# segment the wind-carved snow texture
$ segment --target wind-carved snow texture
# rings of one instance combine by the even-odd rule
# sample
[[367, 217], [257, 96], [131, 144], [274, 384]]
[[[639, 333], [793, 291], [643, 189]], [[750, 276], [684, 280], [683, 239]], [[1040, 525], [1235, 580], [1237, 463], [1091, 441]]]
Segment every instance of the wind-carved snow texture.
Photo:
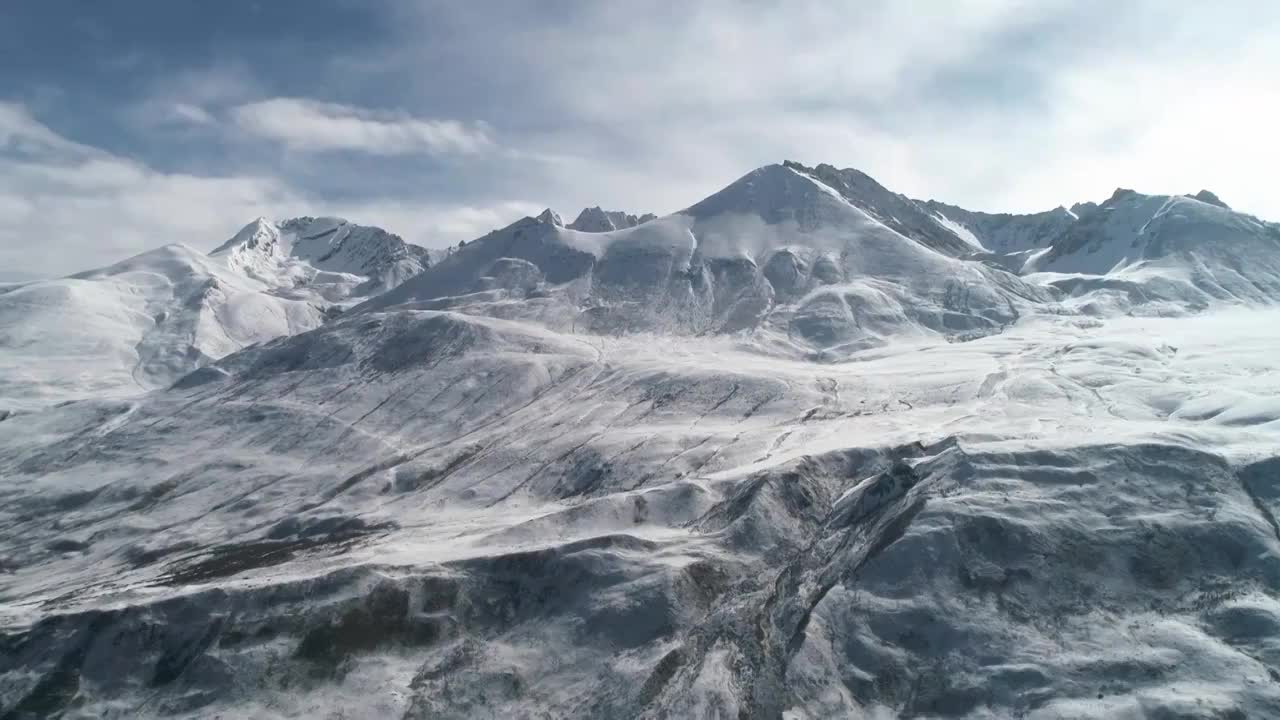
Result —
[[[842, 717], [1243, 718], [1280, 716], [1280, 341], [1273, 227], [1200, 198], [1130, 196], [1040, 216], [987, 216], [894, 196], [858, 172], [788, 165], [764, 167], [683, 212], [613, 232], [576, 232], [548, 212], [469, 243], [405, 283], [307, 331], [254, 344], [208, 363], [161, 391], [72, 402], [0, 421], [0, 717], [811, 718]], [[1036, 272], [1019, 278], [1008, 255], [1027, 251]]]
[[426, 251], [378, 228], [357, 226], [335, 218], [299, 218], [275, 224], [259, 218], [208, 256], [179, 243], [150, 251], [108, 267], [57, 279], [30, 283], [0, 293], [0, 411], [33, 409], [61, 401], [111, 395], [121, 396], [166, 386], [193, 369], [248, 345], [318, 327], [327, 317], [356, 302], [398, 284], [428, 267]]

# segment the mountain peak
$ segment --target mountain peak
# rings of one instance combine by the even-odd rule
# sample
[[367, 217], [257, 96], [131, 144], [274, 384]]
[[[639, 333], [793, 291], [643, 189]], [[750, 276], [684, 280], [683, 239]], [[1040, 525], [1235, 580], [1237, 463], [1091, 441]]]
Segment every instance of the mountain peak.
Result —
[[220, 255], [241, 248], [248, 250], [257, 250], [268, 255], [274, 253], [279, 237], [279, 232], [275, 224], [263, 217], [258, 217], [244, 226], [231, 238], [210, 253], [210, 255]]
[[1232, 209], [1214, 193], [1206, 189], [1203, 189], [1191, 197], [1199, 201], [1229, 210]]
[[544, 223], [550, 224], [559, 227], [565, 227], [561, 216], [550, 208], [546, 208], [543, 212], [538, 215], [536, 219]]
[[275, 222], [258, 217], [209, 254], [222, 259], [232, 269], [272, 286], [291, 287], [310, 283], [318, 273], [335, 273], [366, 278], [374, 283], [360, 292], [391, 287], [426, 268], [430, 263], [428, 250], [406, 242], [399, 236], [378, 227], [357, 225], [343, 218], [330, 216], [301, 216]]
[[344, 218], [333, 216], [301, 216], [277, 222], [276, 224], [283, 231], [294, 232], [303, 237], [312, 237], [332, 232], [338, 228], [352, 224]]
[[1068, 210], [1078, 218], [1082, 218], [1090, 214], [1098, 209], [1098, 203], [1091, 201], [1086, 201], [1073, 204]]
[[839, 169], [832, 165], [823, 163], [811, 168], [797, 162], [788, 160], [783, 162], [782, 167], [810, 178], [833, 190], [848, 203], [858, 208], [889, 228], [931, 249], [953, 256], [962, 256], [974, 251], [973, 244], [945, 225], [922, 203], [890, 190], [863, 171], [852, 168]]
[[1120, 187], [1117, 187], [1113, 193], [1106, 202], [1111, 203], [1117, 202], [1129, 198], [1137, 196], [1139, 193], [1132, 189]]
[[588, 232], [597, 233], [629, 228], [656, 219], [656, 215], [649, 213], [639, 216], [621, 211], [613, 211], [603, 210], [599, 205], [583, 209], [574, 221], [566, 227], [582, 232]]

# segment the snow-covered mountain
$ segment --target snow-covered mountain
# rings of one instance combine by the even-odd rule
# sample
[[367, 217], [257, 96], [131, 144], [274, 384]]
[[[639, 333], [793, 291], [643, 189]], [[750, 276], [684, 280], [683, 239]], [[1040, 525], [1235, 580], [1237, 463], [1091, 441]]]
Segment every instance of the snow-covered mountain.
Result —
[[57, 279], [36, 281], [0, 290], [0, 410], [23, 410], [71, 399], [123, 395], [164, 387], [201, 365], [251, 344], [317, 327], [336, 310], [388, 288], [422, 270], [427, 264], [425, 252], [378, 228], [357, 226], [338, 219], [301, 218], [278, 223], [257, 219], [208, 256], [182, 244], [168, 245], [107, 267]]
[[[86, 399], [0, 421], [0, 717], [809, 718], [1243, 718], [1280, 716], [1280, 295], [1272, 226], [1200, 197], [1127, 194], [1034, 216], [994, 216], [903, 198], [856, 171], [785, 164], [759, 168], [684, 211], [603, 233], [574, 230], [549, 211], [470, 242], [401, 284], [313, 327], [238, 349], [145, 396]], [[343, 278], [360, 252], [328, 264], [340, 236], [260, 222], [212, 255], [145, 260], [84, 280], [138, 288], [168, 262], [231, 282], [276, 283], [258, 295], [282, 302], [311, 285], [363, 286]]]
[[906, 236], [847, 199], [845, 194], [789, 163], [759, 169], [682, 212], [619, 231], [586, 234], [558, 224], [545, 213], [540, 219], [526, 218], [471, 243], [407, 283], [357, 308], [366, 312], [406, 303], [539, 321], [555, 329], [576, 328], [596, 332], [753, 333], [758, 340], [780, 349], [833, 356], [878, 345], [895, 336], [968, 336], [992, 332], [1015, 320], [1029, 304], [1051, 302], [1053, 292], [981, 263], [967, 262], [934, 248], [951, 246], [928, 235]]
[[1079, 218], [1077, 211], [1082, 210], [1083, 205], [1073, 210], [1061, 207], [1045, 212], [1024, 215], [1010, 214], [995, 214], [976, 212], [934, 201], [928, 201], [923, 205], [940, 219], [953, 233], [966, 239], [981, 250], [1000, 255], [1013, 255], [1046, 248], [1065, 233], [1067, 228]]
[[1133, 303], [1156, 298], [1181, 305], [1205, 306], [1214, 301], [1267, 302], [1280, 298], [1280, 227], [1234, 211], [1220, 204], [1186, 196], [1155, 196], [1119, 189], [1113, 196], [1074, 222], [1049, 248], [1030, 257], [1022, 272], [1047, 272], [1102, 277], [1106, 279], [1073, 278], [1070, 282], [1075, 291], [1101, 286], [1121, 288]]
[[[337, 285], [340, 289], [334, 299], [339, 300], [351, 295], [367, 295], [389, 289], [417, 274], [430, 265], [428, 250], [405, 242], [398, 236], [379, 228], [356, 225], [339, 218], [302, 217], [275, 223], [260, 217], [210, 254], [215, 257], [225, 257], [229, 267], [273, 287]], [[358, 276], [363, 284], [347, 289], [342, 276]]]
[[1018, 215], [974, 213], [933, 201], [925, 205], [955, 226], [959, 234], [969, 233], [984, 251], [972, 255], [1024, 275], [1043, 274], [1037, 280], [1059, 287], [1092, 312], [1102, 312], [1104, 305], [1118, 311], [1173, 312], [1204, 308], [1218, 302], [1270, 303], [1280, 298], [1280, 227], [1233, 210], [1207, 189], [1192, 195], [1148, 195], [1120, 188], [1103, 203], [1083, 203], [1038, 214]]

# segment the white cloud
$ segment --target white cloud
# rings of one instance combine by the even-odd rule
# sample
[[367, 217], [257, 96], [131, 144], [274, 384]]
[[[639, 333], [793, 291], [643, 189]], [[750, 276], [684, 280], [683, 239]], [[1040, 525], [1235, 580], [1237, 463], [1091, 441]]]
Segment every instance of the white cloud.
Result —
[[36, 120], [24, 105], [0, 101], [0, 152], [20, 153], [24, 155], [41, 155], [46, 157], [91, 154], [92, 149], [62, 137]]
[[230, 60], [207, 66], [170, 70], [146, 79], [144, 99], [127, 102], [114, 108], [115, 113], [124, 126], [141, 135], [158, 131], [178, 134], [186, 140], [216, 137], [215, 132], [222, 130], [221, 110], [262, 95], [263, 89], [259, 86], [257, 77], [242, 61]]
[[1002, 200], [1015, 205], [1044, 204], [1046, 191], [1056, 191], [1063, 200], [1092, 191], [1092, 199], [1118, 185], [1156, 193], [1189, 193], [1207, 187], [1235, 208], [1280, 221], [1280, 198], [1273, 190], [1276, 168], [1280, 167], [1280, 145], [1275, 136], [1280, 124], [1280, 88], [1275, 79], [1280, 70], [1280, 47], [1266, 37], [1243, 36], [1214, 56], [1187, 52], [1146, 53], [1118, 66], [1100, 62], [1063, 69], [1050, 80], [1054, 99], [1048, 127], [1038, 133], [1030, 129], [1015, 130], [1013, 137], [1036, 138], [1050, 147], [1043, 163], [1026, 166], [1017, 186], [1005, 187]]
[[[520, 93], [503, 101], [521, 109], [517, 120], [538, 130], [516, 139], [503, 127], [504, 142], [535, 152], [571, 158], [574, 172], [565, 173], [564, 164], [550, 165], [534, 185], [547, 191], [550, 203], [570, 207], [600, 203], [643, 210], [670, 211], [691, 204], [758, 165], [788, 158], [864, 165], [876, 150], [865, 145], [871, 125], [864, 115], [868, 108], [889, 104], [941, 68], [974, 62], [998, 36], [1039, 22], [1070, 3], [1060, 0], [1035, 3], [965, 0], [952, 3], [838, 2], [803, 0], [792, 2], [713, 0], [691, 4], [647, 0], [635, 3], [600, 3], [577, 6], [563, 17], [520, 16], [516, 10], [495, 11], [481, 4], [402, 3], [405, 50], [399, 55], [403, 72], [435, 63], [458, 67], [475, 94]], [[432, 72], [424, 72], [418, 89], [423, 103], [440, 94]], [[448, 36], [415, 42], [434, 27], [448, 27]]]
[[[1280, 221], [1280, 199], [1270, 189], [1275, 168], [1280, 166], [1280, 144], [1274, 141], [1275, 128], [1280, 126], [1280, 89], [1273, 80], [1280, 67], [1280, 47], [1270, 42], [1268, 32], [1251, 33], [1242, 20], [1201, 7], [1151, 29], [1161, 37], [1094, 38], [1098, 45], [1085, 47], [1075, 40], [1053, 57], [1035, 75], [1034, 97], [1016, 102], [984, 102], [959, 113], [929, 102], [920, 103], [888, 125], [841, 113], [810, 116], [800, 132], [787, 133], [792, 123], [780, 123], [780, 132], [806, 141], [811, 148], [838, 148], [836, 159], [812, 149], [806, 153], [811, 161], [844, 162], [862, 167], [894, 190], [989, 211], [1031, 211], [1084, 200], [1102, 201], [1118, 186], [1150, 193], [1189, 193], [1208, 187], [1237, 209]], [[1279, 26], [1280, 14], [1275, 9], [1251, 17], [1258, 29]], [[1123, 28], [1126, 18], [1118, 15], [1113, 21]]]
[[470, 239], [536, 210], [532, 203], [498, 202], [488, 205], [396, 201], [327, 203], [277, 178], [251, 175], [209, 176], [161, 172], [136, 161], [71, 141], [39, 122], [21, 105], [0, 102], [0, 270], [47, 276], [61, 275], [109, 264], [146, 250], [177, 241], [202, 250], [217, 246], [255, 216], [282, 218], [300, 215], [345, 215], [354, 221], [378, 225], [418, 243], [443, 246]]
[[453, 205], [425, 202], [381, 200], [368, 202], [336, 203], [327, 211], [361, 224], [376, 225], [400, 235], [407, 241], [427, 247], [447, 247], [461, 240], [471, 240], [505, 226], [522, 217], [539, 214], [543, 207], [533, 203], [521, 201], [502, 201], [487, 205]]
[[200, 106], [188, 103], [177, 102], [167, 108], [166, 120], [193, 125], [211, 125], [217, 122], [207, 110]]
[[295, 193], [274, 179], [255, 177], [203, 177], [159, 172], [139, 163], [70, 141], [34, 119], [21, 105], [0, 103], [0, 153], [0, 267], [45, 275], [62, 274], [106, 264], [147, 249], [174, 242], [202, 245], [228, 235], [246, 220], [298, 201]]
[[261, 138], [282, 143], [293, 150], [312, 152], [339, 150], [359, 151], [376, 155], [449, 154], [473, 154], [492, 148], [494, 144], [485, 125], [467, 124], [452, 120], [421, 119], [399, 112], [377, 112], [345, 105], [295, 98], [276, 98], [237, 106], [231, 113], [239, 129]]
[[[570, 160], [544, 165], [524, 181], [552, 204], [568, 207], [599, 203], [642, 210], [670, 211], [694, 202], [755, 166], [788, 158], [858, 167], [897, 191], [991, 210], [1032, 211], [1085, 199], [1103, 200], [1118, 184], [1149, 192], [1189, 192], [1206, 185], [1240, 208], [1280, 220], [1280, 197], [1269, 192], [1280, 146], [1270, 128], [1280, 126], [1275, 100], [1280, 61], [1280, 5], [1262, 0], [1223, 3], [983, 0], [911, 3], [871, 0], [865, 2], [708, 0], [690, 5], [659, 0], [591, 4], [554, 18], [473, 4], [405, 3], [400, 4], [405, 35], [399, 52], [378, 55], [403, 64], [397, 72], [383, 66], [380, 76], [432, 78], [417, 87], [419, 102], [433, 102], [440, 92], [431, 62], [465, 74], [452, 93], [478, 108], [497, 90], [518, 115], [523, 134], [498, 123], [505, 144]], [[449, 30], [429, 43], [419, 40], [435, 26]]]

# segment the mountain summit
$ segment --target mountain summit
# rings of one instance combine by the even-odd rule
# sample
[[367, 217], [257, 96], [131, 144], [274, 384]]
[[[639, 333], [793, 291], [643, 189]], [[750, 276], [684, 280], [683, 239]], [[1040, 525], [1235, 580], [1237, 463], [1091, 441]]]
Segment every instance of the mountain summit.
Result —
[[247, 225], [233, 237], [210, 254], [214, 257], [225, 257], [229, 267], [274, 286], [306, 284], [317, 280], [317, 272], [358, 276], [370, 282], [352, 293], [367, 294], [395, 286], [429, 266], [429, 255], [426, 249], [405, 242], [398, 236], [380, 228], [357, 225], [340, 218], [326, 217], [300, 217], [278, 222], [259, 218]]

